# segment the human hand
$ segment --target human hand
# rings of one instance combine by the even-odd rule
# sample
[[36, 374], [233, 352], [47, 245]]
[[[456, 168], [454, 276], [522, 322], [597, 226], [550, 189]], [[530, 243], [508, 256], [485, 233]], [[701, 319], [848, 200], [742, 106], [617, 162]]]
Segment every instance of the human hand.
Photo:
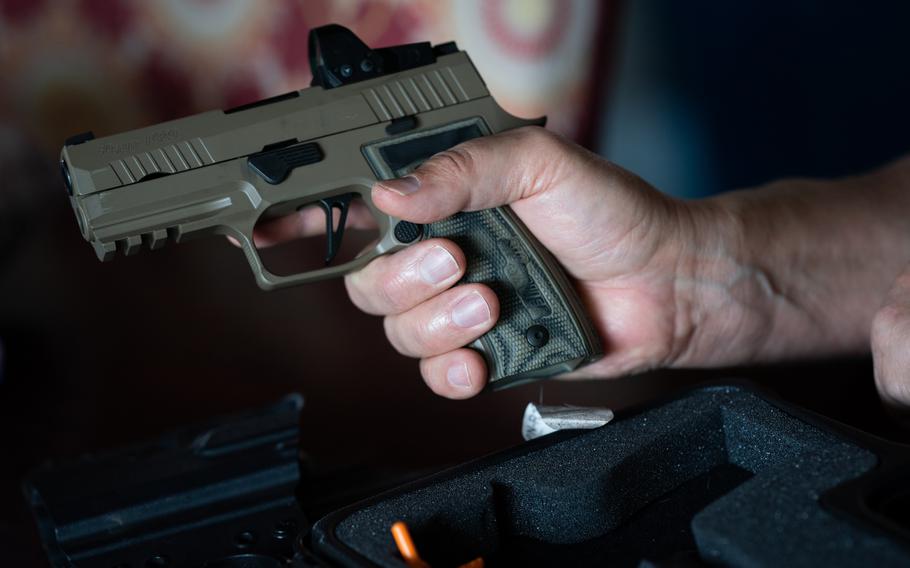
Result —
[[[660, 366], [710, 363], [738, 357], [734, 349], [715, 357], [716, 343], [695, 327], [714, 316], [693, 308], [705, 296], [699, 275], [722, 278], [736, 267], [718, 267], [701, 243], [716, 243], [723, 218], [708, 206], [678, 201], [663, 195], [636, 176], [558, 136], [535, 126], [472, 140], [430, 158], [408, 177], [376, 183], [371, 191], [374, 204], [389, 215], [417, 223], [431, 223], [460, 211], [490, 208], [508, 204], [534, 235], [559, 261], [571, 277], [605, 345], [605, 357], [573, 375], [586, 376], [619, 376]], [[344, 279], [351, 299], [363, 311], [384, 316], [385, 330], [391, 344], [404, 355], [421, 358], [420, 371], [431, 390], [445, 397], [460, 399], [475, 395], [486, 385], [487, 367], [480, 353], [464, 347], [495, 326], [500, 305], [492, 289], [482, 284], [456, 285], [470, 261], [452, 241], [430, 238], [391, 255], [382, 256]], [[275, 220], [255, 234], [257, 247], [321, 231], [324, 219], [299, 217]], [[370, 221], [364, 207], [350, 213], [349, 226], [368, 226]], [[736, 321], [741, 312], [725, 314]], [[709, 284], [707, 294], [718, 294]]]

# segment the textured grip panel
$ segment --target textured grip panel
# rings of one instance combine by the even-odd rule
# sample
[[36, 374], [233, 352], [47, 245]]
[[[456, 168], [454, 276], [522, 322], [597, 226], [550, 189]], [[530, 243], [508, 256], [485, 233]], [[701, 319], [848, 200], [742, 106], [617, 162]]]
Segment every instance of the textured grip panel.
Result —
[[458, 213], [453, 217], [425, 226], [426, 237], [443, 237], [452, 240], [462, 248], [468, 261], [467, 270], [462, 282], [487, 284], [495, 291], [501, 303], [501, 314], [498, 324], [480, 339], [489, 366], [491, 386], [497, 388], [525, 379], [540, 377], [570, 370], [595, 356], [599, 348], [572, 289], [557, 264], [545, 261], [547, 254], [507, 207], [473, 212]]

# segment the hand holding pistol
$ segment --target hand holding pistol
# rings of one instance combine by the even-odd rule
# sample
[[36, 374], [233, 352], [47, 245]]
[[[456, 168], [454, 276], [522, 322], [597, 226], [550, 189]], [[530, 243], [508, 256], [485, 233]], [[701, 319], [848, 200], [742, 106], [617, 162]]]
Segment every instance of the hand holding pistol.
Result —
[[[484, 283], [495, 291], [500, 303], [500, 319], [494, 327], [472, 344], [486, 359], [492, 389], [576, 369], [600, 356], [601, 345], [573, 287], [555, 260], [507, 206], [459, 213], [441, 221], [419, 224], [385, 214], [372, 203], [371, 188], [377, 181], [403, 177], [432, 156], [468, 140], [542, 122], [514, 118], [496, 104], [466, 53], [451, 43], [433, 46], [426, 42], [371, 50], [343, 26], [332, 25], [312, 30], [309, 41], [312, 87], [225, 111], [216, 110], [96, 140], [90, 133], [69, 138], [61, 154], [61, 168], [80, 229], [101, 260], [200, 236], [227, 235], [239, 242], [260, 287], [266, 290], [340, 276], [362, 268], [377, 257], [434, 237], [452, 239], [465, 253], [468, 267], [461, 281]], [[326, 221], [325, 266], [298, 274], [278, 275], [268, 270], [253, 242], [253, 230], [260, 221], [280, 217], [314, 205], [324, 210]], [[370, 212], [380, 232], [378, 241], [351, 261], [337, 263], [349, 207], [358, 200]]]

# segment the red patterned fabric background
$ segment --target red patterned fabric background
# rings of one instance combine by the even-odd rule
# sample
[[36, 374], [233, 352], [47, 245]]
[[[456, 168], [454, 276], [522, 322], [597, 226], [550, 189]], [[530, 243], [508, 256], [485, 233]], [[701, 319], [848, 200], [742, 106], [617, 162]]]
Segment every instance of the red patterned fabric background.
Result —
[[371, 46], [430, 40], [437, 43], [454, 39], [469, 52], [497, 99], [507, 109], [522, 116], [550, 115], [550, 127], [569, 136], [578, 136], [589, 118], [584, 111], [590, 93], [595, 36], [603, 5], [591, 0], [473, 0], [445, 1], [277, 0], [263, 3], [243, 0], [163, 0], [152, 2], [125, 0], [0, 0], [0, 121], [8, 125], [3, 135], [56, 152], [63, 138], [90, 129], [101, 135], [213, 108], [225, 108], [309, 85], [306, 37], [310, 28], [334, 21], [351, 28]]

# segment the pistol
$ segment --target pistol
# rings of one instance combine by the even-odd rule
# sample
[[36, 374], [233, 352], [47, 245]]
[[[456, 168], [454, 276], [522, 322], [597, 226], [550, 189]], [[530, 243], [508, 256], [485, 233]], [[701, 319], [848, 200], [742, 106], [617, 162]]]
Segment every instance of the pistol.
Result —
[[[510, 115], [495, 102], [467, 54], [451, 42], [433, 46], [427, 42], [371, 49], [349, 30], [336, 24], [312, 29], [308, 37], [309, 59], [313, 79], [310, 87], [227, 110], [215, 110], [97, 139], [89, 132], [68, 138], [61, 152], [61, 170], [80, 231], [101, 261], [201, 236], [220, 235], [233, 237], [240, 245], [260, 287], [267, 290], [340, 276], [363, 267], [375, 258], [432, 237], [450, 238], [464, 250], [468, 264], [463, 282], [484, 282], [496, 292], [502, 306], [498, 324], [470, 346], [483, 353], [489, 368], [489, 387], [495, 389], [572, 370], [601, 356], [601, 343], [576, 293], [560, 266], [508, 207], [460, 213], [439, 222], [420, 225], [384, 214], [371, 203], [371, 187], [376, 181], [405, 175], [431, 156], [470, 139], [528, 125], [543, 125], [546, 119], [524, 120]], [[268, 269], [252, 239], [258, 222], [287, 215], [312, 206], [326, 213], [325, 255], [317, 268], [288, 274]], [[350, 260], [338, 258], [349, 208], [359, 200], [378, 226], [378, 240]]]

